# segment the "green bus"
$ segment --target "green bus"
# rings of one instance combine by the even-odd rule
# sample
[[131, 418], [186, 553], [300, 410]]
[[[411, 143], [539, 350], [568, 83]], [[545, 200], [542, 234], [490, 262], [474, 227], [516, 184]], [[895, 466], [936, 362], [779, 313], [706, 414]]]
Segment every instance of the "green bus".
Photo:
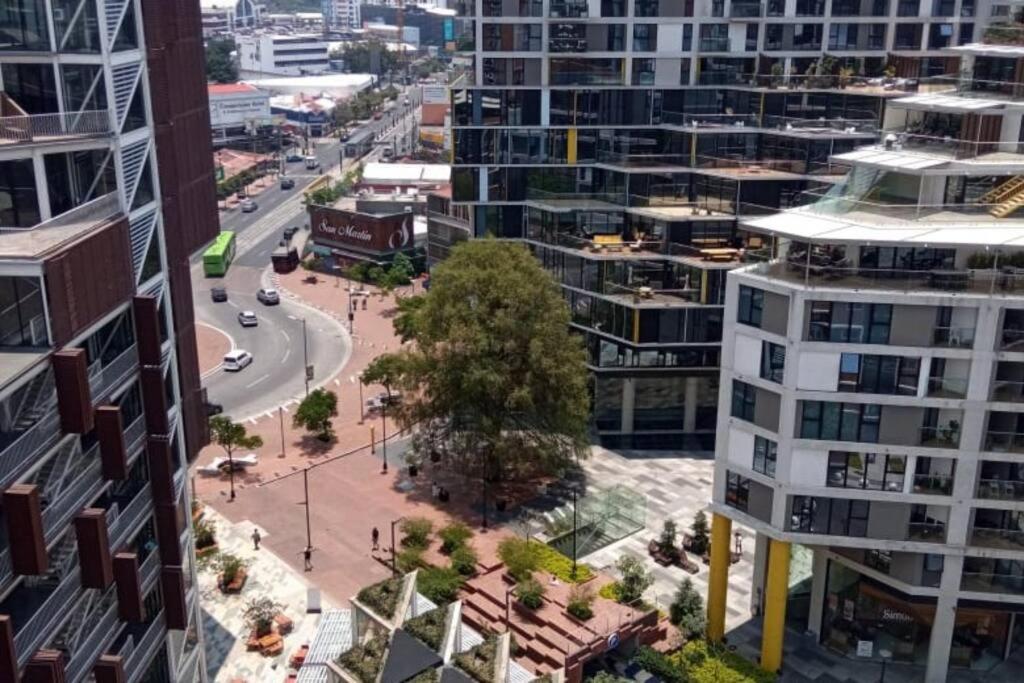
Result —
[[218, 236], [208, 248], [203, 252], [203, 264], [205, 276], [222, 276], [226, 274], [227, 270], [235, 255], [236, 247], [236, 239], [234, 231], [221, 231]]

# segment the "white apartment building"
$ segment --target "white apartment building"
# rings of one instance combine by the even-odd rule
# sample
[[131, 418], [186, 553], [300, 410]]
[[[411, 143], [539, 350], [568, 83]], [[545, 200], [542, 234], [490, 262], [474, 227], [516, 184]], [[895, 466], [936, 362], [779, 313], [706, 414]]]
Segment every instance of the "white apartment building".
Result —
[[325, 73], [329, 68], [329, 45], [320, 34], [286, 34], [256, 33], [236, 36], [239, 58], [239, 66], [242, 77], [250, 77], [262, 75], [281, 75], [286, 76], [315, 75]]
[[336, 30], [355, 29], [361, 27], [360, 0], [322, 0], [322, 8], [325, 24], [328, 28]]
[[262, 5], [252, 0], [200, 0], [201, 16], [204, 37], [235, 32], [240, 29], [257, 27], [261, 21]]
[[711, 638], [721, 638], [732, 519], [757, 531], [752, 613], [763, 617], [762, 667], [778, 670], [787, 628], [813, 633], [824, 646], [857, 662], [888, 660], [918, 667], [921, 681], [941, 682], [956, 671], [992, 672], [992, 680], [1020, 680], [1019, 662], [1024, 624], [1024, 246], [1023, 48], [1015, 42], [1024, 27], [1016, 26], [994, 44], [971, 43], [951, 50], [965, 59], [962, 74], [887, 104], [882, 142], [832, 157], [853, 167], [846, 180], [813, 203], [767, 217], [740, 220], [741, 226], [771, 242], [775, 259], [730, 271], [726, 289], [713, 501], [713, 547], [709, 618]]

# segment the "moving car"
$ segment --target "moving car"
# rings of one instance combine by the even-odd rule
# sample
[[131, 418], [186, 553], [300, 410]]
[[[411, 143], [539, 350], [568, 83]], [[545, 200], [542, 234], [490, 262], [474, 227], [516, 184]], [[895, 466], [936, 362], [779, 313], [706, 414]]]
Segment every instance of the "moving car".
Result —
[[311, 156], [304, 157], [305, 167], [306, 169], [311, 170], [318, 168], [320, 164], [316, 156]]
[[256, 314], [252, 311], [241, 311], [238, 315], [238, 320], [242, 327], [253, 327], [258, 326], [258, 320]]
[[211, 289], [211, 298], [213, 302], [224, 302], [228, 301], [228, 297], [226, 289], [222, 287], [215, 287]]
[[225, 371], [234, 372], [242, 370], [253, 362], [253, 356], [247, 351], [243, 349], [235, 349], [226, 354], [223, 359], [223, 367]]
[[394, 158], [394, 151], [391, 147], [387, 147], [383, 149], [382, 156], [382, 160], [389, 161]]
[[207, 417], [210, 417], [224, 413], [223, 412], [223, 405], [219, 403], [210, 402], [206, 402], [204, 406]]
[[245, 199], [247, 200], [242, 201], [240, 205], [241, 211], [244, 213], [249, 213], [257, 211], [258, 206], [256, 202], [250, 199]]
[[302, 155], [291, 153], [286, 156], [286, 163], [295, 163], [303, 161], [304, 157]]
[[300, 229], [296, 226], [292, 226], [287, 228], [283, 231], [283, 235], [286, 240], [291, 240], [298, 231]]
[[265, 288], [261, 288], [257, 293], [257, 300], [265, 305], [276, 305], [280, 303], [279, 293], [275, 289]]
[[411, 105], [411, 101], [409, 97], [407, 95], [404, 100], [404, 105], [407, 107]]
[[280, 190], [287, 190], [295, 188], [295, 183], [294, 179], [286, 177], [282, 177], [280, 181]]

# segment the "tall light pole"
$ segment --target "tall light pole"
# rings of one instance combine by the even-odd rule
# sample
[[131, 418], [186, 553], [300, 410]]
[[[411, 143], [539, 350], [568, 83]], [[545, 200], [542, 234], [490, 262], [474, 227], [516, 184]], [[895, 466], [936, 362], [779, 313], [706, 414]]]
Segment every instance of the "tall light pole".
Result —
[[236, 495], [234, 485], [234, 468], [232, 450], [227, 451], [228, 456], [229, 474], [229, 487], [230, 491], [229, 500], [234, 502]]
[[577, 517], [577, 492], [576, 487], [574, 484], [571, 488], [572, 492], [573, 506], [573, 543], [572, 564], [571, 577], [575, 580], [577, 572], [577, 538], [578, 534]]
[[305, 500], [304, 502], [307, 537], [307, 548], [312, 548], [311, 539], [310, 506], [308, 479], [309, 466], [303, 469], [304, 492]]
[[388, 467], [386, 447], [386, 411], [388, 403], [390, 403], [390, 390], [388, 385], [385, 385], [387, 398], [383, 403], [381, 408], [382, 420], [382, 438], [381, 442], [382, 448], [382, 474], [387, 473], [388, 471]]
[[309, 393], [309, 380], [310, 378], [308, 356], [307, 327], [306, 320], [304, 317], [302, 320], [303, 341], [304, 363], [305, 393], [307, 397]]

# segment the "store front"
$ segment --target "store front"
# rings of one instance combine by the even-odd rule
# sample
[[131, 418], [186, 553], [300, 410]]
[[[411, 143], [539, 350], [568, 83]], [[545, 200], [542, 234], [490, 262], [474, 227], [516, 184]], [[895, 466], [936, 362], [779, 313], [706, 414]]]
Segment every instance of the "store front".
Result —
[[404, 253], [412, 258], [416, 252], [416, 242], [414, 234], [414, 216], [410, 211], [391, 214], [369, 214], [351, 210], [322, 206], [311, 206], [309, 210], [313, 253], [323, 261], [322, 270], [329, 271], [335, 267], [346, 267], [359, 262], [366, 262], [381, 266], [391, 262], [398, 253]]
[[[891, 661], [926, 666], [935, 610], [935, 598], [920, 598], [906, 595], [864, 576], [839, 562], [829, 561], [825, 601], [820, 641], [830, 649], [851, 658], [878, 657], [882, 650], [891, 652]], [[962, 602], [958, 605], [950, 655], [950, 667], [989, 670], [1012, 654], [1020, 645], [1020, 638], [1010, 638], [1016, 624], [1024, 625], [1024, 615], [1005, 610], [1008, 606], [989, 603]]]

